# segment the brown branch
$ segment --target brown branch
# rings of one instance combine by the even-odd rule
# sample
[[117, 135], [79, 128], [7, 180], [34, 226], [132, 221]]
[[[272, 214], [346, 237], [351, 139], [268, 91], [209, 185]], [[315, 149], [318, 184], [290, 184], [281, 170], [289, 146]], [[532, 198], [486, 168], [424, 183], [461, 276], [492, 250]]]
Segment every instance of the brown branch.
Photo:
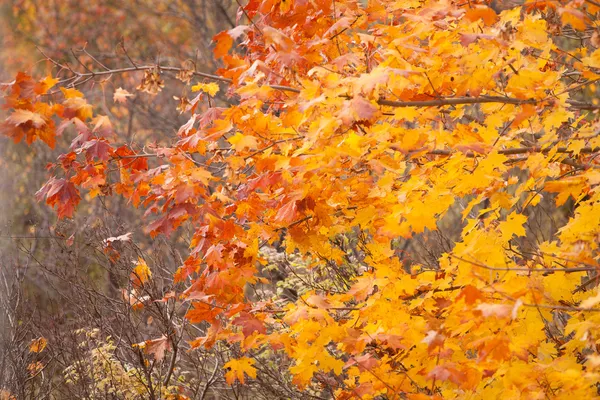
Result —
[[[525, 147], [505, 149], [498, 150], [498, 154], [508, 155], [512, 155], [532, 153], [541, 153], [546, 154], [554, 150], [551, 147], [543, 148], [539, 146], [533, 146], [529, 147]], [[427, 154], [448, 156], [458, 152], [453, 150], [439, 149], [433, 149], [435, 150], [428, 151]], [[583, 154], [592, 154], [600, 151], [600, 147], [584, 147], [579, 152]], [[559, 147], [556, 151], [557, 153], [566, 154], [572, 154], [575, 152], [565, 147]], [[465, 153], [466, 157], [474, 158], [478, 154], [470, 151]], [[393, 146], [392, 149], [396, 150]]]
[[[396, 107], [427, 107], [436, 106], [457, 105], [494, 103], [519, 105], [530, 104], [534, 105], [547, 101], [543, 99], [538, 100], [534, 99], [519, 99], [510, 97], [498, 96], [490, 96], [468, 97], [460, 97], [444, 98], [429, 100], [403, 101], [395, 101], [383, 99], [378, 100], [378, 104], [385, 106]], [[596, 105], [588, 103], [572, 100], [566, 100], [567, 104], [574, 108], [591, 110], [600, 109], [600, 105]]]
[[520, 99], [508, 97], [496, 96], [482, 96], [478, 97], [460, 97], [444, 98], [429, 100], [403, 101], [395, 101], [383, 99], [377, 101], [381, 106], [400, 107], [428, 107], [435, 106], [456, 105], [471, 104], [494, 103], [513, 104], [517, 105], [528, 104], [535, 104], [540, 102], [540, 100], [530, 99]]
[[515, 267], [507, 267], [503, 268], [499, 267], [492, 267], [475, 261], [467, 260], [449, 253], [449, 257], [456, 259], [460, 261], [468, 263], [472, 265], [492, 271], [521, 272], [531, 272], [552, 273], [559, 272], [568, 273], [579, 272], [594, 271], [598, 271], [599, 268], [595, 267], [585, 267], [563, 268], [541, 268]]
[[[493, 103], [520, 105], [529, 104], [536, 105], [548, 100], [546, 99], [521, 99], [503, 96], [489, 96], [469, 97], [464, 96], [460, 97], [451, 97], [428, 100], [400, 101], [381, 99], [376, 102], [380, 105], [399, 108], [404, 107], [429, 107], [453, 105], [459, 105]], [[158, 65], [144, 65], [101, 71], [94, 71], [83, 73], [70, 70], [76, 77], [77, 81], [83, 78], [88, 78], [77, 84], [81, 84], [97, 76], [108, 75], [154, 69], [158, 68], [163, 71], [180, 72], [185, 69], [177, 67]], [[230, 84], [234, 83], [231, 79], [212, 74], [202, 72], [194, 71], [192, 75]], [[586, 110], [593, 110], [600, 109], [600, 105], [571, 100], [566, 101], [571, 107]], [[273, 89], [293, 93], [300, 93], [301, 89], [283, 85], [266, 85]], [[57, 66], [64, 67], [64, 66], [45, 56]], [[74, 79], [73, 77], [64, 79], [61, 83]]]
[[204, 400], [208, 391], [209, 387], [214, 381], [219, 365], [218, 361], [215, 363], [215, 367], [210, 377], [206, 382], [199, 400]]
[[[143, 70], [158, 69], [163, 71], [178, 72], [183, 71], [183, 68], [158, 65], [142, 65], [144, 66], [128, 67], [104, 71], [94, 71], [86, 73], [73, 72], [78, 78], [83, 78], [121, 73], [135, 72]], [[193, 75], [224, 82], [229, 84], [232, 83], [232, 79], [225, 78], [217, 75], [194, 71]], [[299, 90], [291, 88], [287, 88], [291, 91], [299, 92]], [[288, 87], [281, 87], [281, 91]]]
[[124, 39], [121, 40], [120, 45], [126, 56], [132, 65], [137, 69], [138, 67], [137, 65], [132, 59], [129, 55], [125, 47], [124, 43]]

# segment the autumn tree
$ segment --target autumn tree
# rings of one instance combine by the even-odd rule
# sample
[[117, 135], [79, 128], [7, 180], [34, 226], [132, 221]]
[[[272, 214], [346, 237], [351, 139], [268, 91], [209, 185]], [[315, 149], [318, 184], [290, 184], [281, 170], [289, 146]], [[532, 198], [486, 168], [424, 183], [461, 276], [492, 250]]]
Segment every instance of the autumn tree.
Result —
[[[336, 398], [592, 398], [598, 396], [600, 304], [597, 281], [600, 223], [598, 105], [593, 97], [600, 67], [600, 35], [596, 22], [600, 4], [590, 1], [532, 1], [502, 10], [483, 1], [350, 1], [252, 0], [238, 9], [239, 25], [215, 35], [213, 51], [221, 67], [211, 73], [166, 62], [133, 62], [112, 68], [72, 68], [49, 56], [56, 68], [53, 75], [38, 79], [22, 73], [4, 87], [7, 113], [1, 132], [17, 141], [43, 142], [53, 149], [58, 140], [69, 140], [70, 146], [48, 169], [53, 174], [35, 196], [57, 210], [58, 218], [72, 218], [84, 195], [90, 199], [122, 196], [129, 206], [144, 209], [146, 233], [156, 240], [190, 231], [189, 250], [160, 299], [147, 297], [154, 267], [143, 259], [133, 260], [123, 291], [132, 308], [146, 310], [159, 304], [174, 310], [184, 304], [186, 322], [199, 332], [188, 342], [193, 350], [219, 349], [225, 381], [236, 391], [255, 383], [274, 388], [270, 396]], [[115, 129], [99, 104], [88, 102], [76, 85], [124, 74], [137, 76], [139, 85], [114, 90], [113, 100], [119, 103], [136, 91], [152, 96], [162, 91], [169, 73], [189, 81], [175, 105], [188, 121], [161, 143], [141, 142]], [[133, 345], [155, 362], [177, 358], [171, 346], [184, 338], [172, 312], [159, 335]], [[279, 296], [267, 274], [282, 269], [294, 274], [293, 295]], [[124, 258], [113, 236], [104, 249], [115, 261]], [[111, 352], [110, 341], [100, 348]]]

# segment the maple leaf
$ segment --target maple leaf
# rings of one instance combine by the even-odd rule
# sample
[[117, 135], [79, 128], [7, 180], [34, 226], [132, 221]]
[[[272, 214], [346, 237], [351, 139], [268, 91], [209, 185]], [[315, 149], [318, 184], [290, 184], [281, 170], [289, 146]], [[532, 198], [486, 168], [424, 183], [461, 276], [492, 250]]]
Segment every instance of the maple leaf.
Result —
[[506, 304], [483, 303], [478, 305], [475, 309], [481, 312], [484, 317], [495, 316], [499, 318], [504, 318], [511, 314], [511, 307]]
[[153, 356], [154, 360], [161, 361], [164, 357], [167, 350], [168, 352], [171, 348], [170, 342], [167, 336], [163, 335], [159, 338], [149, 340], [139, 343], [133, 344], [133, 347], [143, 349], [146, 354]]
[[251, 378], [255, 379], [257, 375], [256, 367], [255, 369], [254, 364], [254, 360], [247, 357], [243, 357], [238, 359], [233, 359], [229, 361], [224, 365], [224, 369], [226, 369], [225, 378], [228, 384], [233, 384], [236, 380], [243, 384], [245, 383], [245, 375]]
[[256, 137], [248, 135], [245, 135], [239, 132], [236, 133], [236, 134], [227, 139], [228, 141], [237, 152], [242, 151], [246, 149], [250, 149], [252, 150], [258, 148], [258, 142]]
[[218, 93], [219, 89], [219, 87], [216, 83], [212, 82], [210, 83], [200, 83], [196, 85], [192, 86], [191, 90], [194, 92], [201, 91], [210, 95], [210, 96], [214, 96]]
[[525, 236], [526, 232], [523, 225], [527, 222], [527, 216], [513, 212], [507, 217], [506, 221], [500, 222], [499, 227], [503, 240], [508, 241], [514, 236]]
[[38, 128], [43, 127], [46, 123], [45, 117], [37, 113], [27, 110], [21, 109], [17, 109], [5, 120], [9, 123], [13, 124], [17, 126], [30, 122], [33, 127]]
[[282, 31], [272, 27], [267, 26], [263, 28], [263, 33], [265, 37], [265, 45], [274, 45], [279, 49], [285, 51], [290, 51], [294, 46], [294, 42]]
[[236, 27], [224, 32], [219, 33], [213, 37], [213, 41], [215, 42], [215, 46], [213, 50], [215, 57], [219, 58], [223, 58], [228, 52], [232, 45], [234, 40], [236, 40], [250, 28], [246, 25], [238, 25]]
[[53, 87], [59, 82], [59, 78], [54, 78], [51, 76], [46, 76], [46, 77], [39, 81], [36, 85], [34, 89], [34, 90], [37, 95], [42, 95], [47, 93], [49, 89]]
[[82, 92], [72, 87], [70, 88], [61, 87], [60, 89], [66, 99], [79, 98], [83, 98], [84, 96]]
[[65, 96], [65, 100], [63, 102], [64, 107], [63, 116], [67, 118], [77, 118], [82, 121], [85, 121], [92, 118], [93, 114], [92, 110], [92, 106], [84, 99], [82, 93], [75, 89], [67, 89], [61, 88], [61, 90]]
[[444, 381], [449, 380], [454, 383], [459, 385], [459, 384], [466, 379], [465, 374], [454, 367], [450, 363], [445, 365], [438, 365], [433, 368], [428, 374], [428, 378], [436, 380]]
[[46, 198], [46, 203], [49, 205], [57, 208], [59, 218], [72, 217], [75, 208], [81, 199], [78, 191], [74, 184], [63, 178], [61, 179], [51, 178], [36, 194], [37, 201], [40, 201], [44, 198]]
[[465, 18], [470, 21], [477, 21], [481, 20], [487, 25], [493, 25], [497, 21], [498, 17], [495, 11], [487, 6], [481, 5], [475, 5], [469, 8], [465, 14]]
[[190, 171], [190, 178], [191, 178], [196, 181], [208, 186], [210, 182], [214, 178], [211, 172], [203, 168], [195, 168]]
[[430, 351], [436, 348], [437, 347], [442, 347], [445, 341], [446, 337], [438, 332], [433, 330], [430, 330], [425, 337], [421, 342], [424, 343], [428, 345], [428, 350]]
[[206, 261], [208, 265], [217, 265], [223, 262], [223, 254], [224, 246], [221, 244], [211, 245], [206, 251], [205, 256], [205, 261]]
[[591, 22], [585, 13], [581, 11], [574, 8], [568, 7], [559, 7], [558, 11], [563, 25], [571, 25], [575, 29], [579, 31], [584, 31], [587, 27], [587, 23]]
[[109, 160], [113, 150], [109, 143], [103, 140], [90, 140], [83, 143], [80, 147], [76, 149], [76, 153], [80, 153], [85, 151], [86, 157], [89, 160], [96, 159], [105, 161]]
[[378, 111], [378, 107], [373, 104], [369, 101], [359, 96], [358, 96], [347, 102], [347, 106], [348, 105], [340, 115], [342, 121], [346, 126], [356, 121], [369, 121], [373, 119], [377, 115]]
[[306, 303], [312, 306], [323, 309], [327, 309], [331, 307], [331, 306], [327, 300], [321, 296], [317, 294], [313, 294], [306, 298]]
[[134, 95], [130, 93], [126, 90], [120, 87], [115, 90], [115, 91], [113, 95], [113, 101], [116, 103], [125, 103], [129, 97], [133, 97]]
[[28, 372], [29, 370], [30, 376], [34, 376], [38, 374], [39, 372], [43, 370], [44, 366], [41, 362], [37, 361], [29, 364], [28, 364], [27, 368]]
[[559, 206], [563, 204], [571, 197], [576, 200], [578, 200], [582, 193], [586, 190], [588, 186], [585, 178], [576, 176], [553, 181], [546, 181], [544, 185], [544, 190], [549, 192], [558, 193], [556, 200], [556, 205]]
[[39, 337], [39, 338], [32, 340], [29, 347], [29, 351], [33, 353], [39, 353], [43, 351], [46, 348], [47, 344], [47, 340], [43, 337]]
[[325, 32], [325, 36], [327, 36], [335, 34], [350, 27], [352, 22], [355, 19], [349, 16], [345, 16], [341, 18], [340, 18]]
[[305, 365], [307, 364], [299, 364], [289, 368], [290, 372], [294, 375], [293, 382], [297, 385], [302, 388], [306, 387], [312, 379], [315, 374], [319, 369], [317, 365], [313, 364]]
[[475, 33], [471, 34], [461, 33], [460, 36], [460, 42], [463, 46], [467, 47], [471, 44], [481, 39], [491, 40], [495, 40], [497, 38], [493, 35], [489, 34], [481, 34]]
[[374, 290], [373, 284], [375, 280], [373, 276], [362, 277], [358, 279], [356, 283], [355, 282], [347, 293], [354, 298], [359, 301], [363, 301], [370, 295], [371, 295]]
[[205, 302], [201, 301], [192, 301], [193, 308], [186, 313], [186, 317], [190, 322], [195, 323], [207, 321], [212, 323], [216, 321], [216, 317], [223, 311], [217, 307]]
[[94, 126], [91, 132], [99, 136], [104, 137], [114, 134], [113, 128], [109, 118], [106, 116], [97, 116], [91, 120]]
[[377, 360], [369, 353], [363, 355], [355, 357], [351, 359], [345, 364], [344, 369], [357, 364], [359, 368], [364, 371], [372, 371], [374, 367], [378, 364]]
[[266, 329], [263, 322], [255, 317], [251, 314], [247, 312], [242, 312], [239, 317], [236, 318], [231, 322], [236, 325], [242, 326], [242, 331], [245, 337], [252, 335], [252, 333], [257, 332], [261, 334], [266, 334]]
[[290, 223], [290, 222], [294, 221], [296, 215], [297, 207], [296, 200], [291, 200], [284, 204], [278, 211], [275, 217], [275, 221], [286, 223]]
[[477, 300], [481, 300], [484, 298], [483, 294], [480, 290], [475, 287], [471, 285], [466, 285], [463, 289], [457, 298], [457, 300], [463, 298], [465, 299], [465, 303], [469, 305], [470, 305], [474, 304]]
[[213, 37], [213, 41], [215, 42], [215, 46], [213, 52], [216, 58], [222, 58], [227, 54], [233, 43], [233, 39], [228, 32], [221, 32]]
[[500, 318], [505, 318], [509, 316], [514, 320], [517, 316], [517, 312], [523, 303], [522, 300], [518, 299], [513, 306], [506, 304], [484, 303], [479, 304], [475, 309], [481, 312], [482, 315], [487, 318], [487, 317], [494, 316]]
[[134, 263], [135, 265], [131, 275], [131, 279], [133, 280], [135, 285], [138, 286], [142, 285], [148, 281], [152, 277], [152, 273], [147, 264], [141, 257], [138, 257], [138, 260]]
[[122, 167], [127, 169], [131, 171], [144, 171], [148, 170], [148, 163], [147, 158], [143, 156], [137, 157], [135, 152], [125, 145], [115, 149], [113, 154], [121, 158], [120, 162]]

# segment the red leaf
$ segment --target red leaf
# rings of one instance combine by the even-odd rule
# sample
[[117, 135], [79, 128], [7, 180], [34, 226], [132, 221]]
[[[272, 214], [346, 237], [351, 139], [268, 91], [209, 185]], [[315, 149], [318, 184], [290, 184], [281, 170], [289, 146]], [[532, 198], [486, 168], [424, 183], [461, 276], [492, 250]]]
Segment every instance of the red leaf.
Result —
[[47, 204], [57, 208], [58, 216], [59, 218], [72, 217], [75, 208], [81, 199], [79, 193], [74, 184], [64, 179], [59, 179], [51, 178], [36, 194], [37, 201], [41, 201], [45, 196]]
[[138, 157], [133, 157], [137, 154], [135, 152], [125, 145], [115, 149], [114, 154], [121, 158], [120, 163], [123, 168], [126, 168], [132, 171], [148, 171], [148, 163], [147, 158], [142, 156]]
[[95, 158], [101, 160], [105, 161], [109, 160], [110, 156], [113, 151], [112, 147], [106, 142], [101, 140], [91, 140], [84, 143], [76, 152], [81, 152], [85, 151], [87, 161], [89, 161]]
[[249, 336], [256, 331], [262, 334], [266, 334], [266, 329], [263, 322], [247, 312], [242, 312], [239, 317], [233, 320], [233, 324], [241, 326], [244, 336]]

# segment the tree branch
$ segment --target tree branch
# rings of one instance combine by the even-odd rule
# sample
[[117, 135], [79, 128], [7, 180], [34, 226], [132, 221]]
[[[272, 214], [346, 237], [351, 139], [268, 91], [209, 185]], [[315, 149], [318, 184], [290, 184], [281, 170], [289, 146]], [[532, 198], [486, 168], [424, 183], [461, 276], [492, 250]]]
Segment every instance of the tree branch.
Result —
[[[399, 108], [406, 107], [429, 107], [453, 105], [479, 104], [488, 103], [510, 104], [517, 105], [531, 104], [533, 105], [541, 103], [547, 99], [521, 99], [504, 96], [486, 96], [472, 97], [462, 96], [460, 97], [448, 97], [429, 100], [399, 101], [381, 99], [376, 102], [380, 105]], [[76, 75], [76, 81], [81, 84], [97, 76], [110, 75], [120, 73], [126, 73], [159, 68], [158, 69], [163, 71], [180, 72], [185, 70], [183, 68], [177, 67], [158, 65], [134, 65], [136, 66], [109, 70], [84, 72], [84, 73], [73, 71], [71, 68], [70, 71]], [[567, 100], [567, 103], [573, 108], [589, 110], [593, 110], [600, 109], [600, 105], [572, 100]], [[230, 84], [234, 83], [231, 79], [212, 74], [202, 72], [194, 71], [192, 75]], [[300, 93], [301, 89], [283, 85], [265, 85], [275, 90], [293, 93]], [[41, 52], [47, 57], [49, 61], [60, 67], [65, 67], [52, 59]], [[75, 78], [72, 77], [63, 79], [60, 83], [67, 82]], [[74, 82], [70, 83], [75, 86]]]
[[[512, 155], [532, 153], [542, 153], [546, 154], [554, 150], [552, 147], [543, 148], [539, 146], [533, 146], [529, 147], [525, 147], [505, 149], [498, 150], [498, 154], [508, 155]], [[427, 154], [448, 156], [459, 151], [440, 149], [436, 149], [427, 152]], [[592, 154], [600, 151], [600, 147], [585, 147], [579, 150], [581, 154]], [[573, 154], [575, 150], [570, 150], [566, 147], [559, 147], [556, 151], [557, 153], [566, 154]], [[477, 156], [477, 153], [470, 151], [465, 153], [466, 156], [472, 158]]]

